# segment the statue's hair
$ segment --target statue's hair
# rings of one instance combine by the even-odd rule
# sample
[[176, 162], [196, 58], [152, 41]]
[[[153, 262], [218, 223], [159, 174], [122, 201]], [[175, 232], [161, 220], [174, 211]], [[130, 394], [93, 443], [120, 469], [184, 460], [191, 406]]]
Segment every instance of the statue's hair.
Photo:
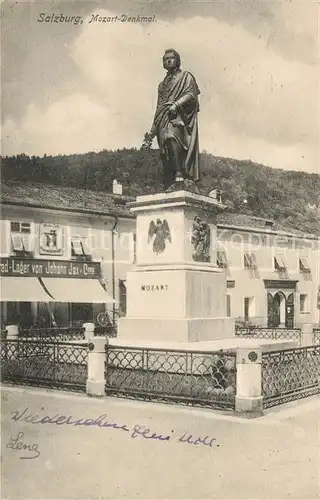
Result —
[[180, 69], [181, 63], [181, 59], [179, 53], [175, 50], [171, 48], [172, 49], [166, 49], [163, 57], [163, 61], [164, 63], [164, 58], [167, 53], [173, 53], [175, 57], [178, 69]]

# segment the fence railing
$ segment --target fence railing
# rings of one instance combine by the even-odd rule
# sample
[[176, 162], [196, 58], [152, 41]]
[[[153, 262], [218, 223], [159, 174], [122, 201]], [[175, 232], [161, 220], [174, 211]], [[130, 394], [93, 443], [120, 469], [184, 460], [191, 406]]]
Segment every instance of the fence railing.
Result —
[[84, 328], [80, 327], [70, 327], [60, 328], [54, 327], [56, 328], [41, 328], [19, 329], [19, 338], [24, 339], [43, 339], [51, 341], [66, 341], [83, 340], [85, 337], [84, 332], [85, 332]]
[[2, 340], [0, 350], [1, 372], [1, 377], [2, 381], [6, 381], [34, 385], [42, 385], [52, 387], [74, 389], [84, 391], [86, 390], [87, 373], [87, 344], [80, 344], [64, 342], [35, 339], [21, 339], [14, 340]]
[[243, 327], [236, 326], [235, 331], [235, 335], [240, 338], [252, 338], [256, 339], [279, 340], [292, 340], [298, 342], [300, 346], [301, 338], [301, 329], [297, 328], [292, 329], [263, 327], [249, 326]]
[[262, 391], [264, 408], [270, 407], [316, 394], [320, 392], [320, 345], [265, 353], [262, 354]]
[[[105, 338], [91, 338], [89, 344], [85, 342], [51, 340], [43, 337], [36, 339], [32, 338], [2, 339], [0, 344], [1, 380], [15, 383], [78, 390], [94, 395], [117, 395], [122, 397], [180, 403], [222, 410], [237, 411], [253, 411], [258, 397], [260, 400], [260, 411], [270, 407], [316, 394], [320, 392], [320, 345], [261, 353], [261, 347], [248, 349], [243, 347], [230, 351], [219, 351], [213, 352], [192, 350], [164, 349], [109, 345]], [[252, 395], [252, 410], [243, 410], [243, 405], [250, 409]], [[253, 395], [251, 387], [255, 387]]]
[[107, 346], [106, 351], [105, 369], [106, 393], [148, 400], [156, 399], [164, 401], [176, 401], [219, 409], [231, 410], [235, 408], [236, 376], [236, 352], [229, 353], [223, 352], [208, 353], [208, 352], [157, 349]]
[[117, 337], [117, 326], [110, 325], [105, 327], [101, 326], [95, 326], [94, 332], [95, 336], [102, 336], [106, 337], [113, 338]]
[[[38, 338], [42, 339], [42, 338], [59, 341], [64, 340], [66, 341], [81, 340], [85, 339], [85, 329], [82, 327], [60, 327], [50, 328], [44, 327], [46, 328], [39, 328], [19, 329], [18, 338], [30, 338], [34, 339]], [[112, 326], [102, 327], [104, 326], [95, 326], [94, 331], [94, 336], [117, 337], [117, 331], [116, 327]], [[8, 332], [4, 329], [5, 330], [1, 330], [1, 338], [6, 338]]]
[[320, 345], [320, 328], [314, 328], [313, 331], [313, 344], [316, 345]]

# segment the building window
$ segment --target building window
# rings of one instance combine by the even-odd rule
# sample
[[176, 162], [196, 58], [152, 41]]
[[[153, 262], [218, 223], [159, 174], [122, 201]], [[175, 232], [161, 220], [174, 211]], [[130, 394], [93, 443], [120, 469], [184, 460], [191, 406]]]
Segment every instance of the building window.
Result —
[[72, 257], [83, 256], [85, 255], [81, 239], [76, 238], [72, 238], [71, 243], [71, 255]]
[[276, 255], [274, 258], [274, 269], [277, 271], [281, 272], [285, 272], [287, 268], [286, 269], [286, 264], [285, 264], [283, 256], [279, 255]]
[[247, 320], [255, 316], [255, 301], [254, 297], [245, 297], [244, 300], [244, 319]]
[[93, 322], [93, 304], [91, 303], [72, 303], [71, 305], [70, 318], [72, 326], [76, 327], [84, 325], [82, 324], [88, 322]]
[[254, 253], [245, 253], [244, 256], [244, 267], [247, 269], [251, 269], [256, 270], [257, 268], [257, 266], [256, 257]]
[[230, 295], [226, 295], [226, 305], [227, 313], [227, 317], [231, 317], [231, 297]]
[[30, 234], [31, 232], [31, 223], [23, 222], [13, 222], [12, 220], [11, 225], [11, 232], [19, 233], [23, 233]]
[[307, 274], [311, 274], [311, 269], [307, 258], [306, 257], [302, 257], [300, 258], [299, 259], [299, 269], [301, 273]]
[[126, 315], [127, 305], [127, 298], [126, 281], [124, 280], [119, 279], [119, 316], [121, 317]]
[[33, 241], [31, 223], [29, 222], [25, 222], [11, 221], [10, 227], [11, 241], [11, 253], [14, 253], [18, 255], [29, 255], [33, 250]]
[[246, 297], [244, 299], [244, 319], [247, 320], [248, 320], [249, 316], [249, 304], [250, 298]]
[[300, 312], [303, 313], [308, 311], [308, 295], [306, 294], [300, 294]]
[[217, 263], [218, 267], [222, 268], [226, 268], [228, 267], [228, 263], [226, 253], [224, 250], [218, 250], [217, 253]]
[[91, 260], [92, 256], [92, 247], [90, 241], [88, 230], [85, 231], [83, 235], [81, 229], [73, 229], [71, 236], [71, 257], [74, 258], [84, 260]]

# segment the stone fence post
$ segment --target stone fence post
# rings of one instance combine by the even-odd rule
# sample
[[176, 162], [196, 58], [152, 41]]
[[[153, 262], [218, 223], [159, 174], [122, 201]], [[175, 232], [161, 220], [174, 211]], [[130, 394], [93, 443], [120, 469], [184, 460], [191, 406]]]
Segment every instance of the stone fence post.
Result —
[[105, 347], [107, 343], [107, 339], [104, 337], [100, 337], [96, 336], [89, 340], [88, 349], [88, 376], [87, 380], [86, 389], [87, 395], [92, 396], [101, 397], [105, 395], [105, 366], [106, 354]]
[[87, 323], [83, 323], [83, 327], [85, 331], [84, 332], [85, 339], [89, 341], [93, 336], [94, 338], [94, 331], [95, 327], [94, 323], [88, 322]]
[[303, 347], [313, 345], [313, 324], [311, 323], [306, 323], [301, 325], [301, 337], [300, 346]]
[[235, 403], [235, 411], [252, 415], [257, 414], [261, 415], [263, 410], [262, 383], [262, 375], [261, 371], [262, 355], [261, 348], [257, 346], [258, 347], [243, 347], [237, 348], [236, 358], [237, 368], [236, 394]]
[[18, 325], [10, 325], [6, 326], [7, 335], [7, 339], [12, 339], [10, 340], [18, 339]]

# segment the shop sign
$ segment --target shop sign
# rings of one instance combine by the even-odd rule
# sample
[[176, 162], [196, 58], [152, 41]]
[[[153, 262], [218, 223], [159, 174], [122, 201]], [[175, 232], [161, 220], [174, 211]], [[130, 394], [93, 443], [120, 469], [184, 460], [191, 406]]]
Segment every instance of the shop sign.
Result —
[[0, 275], [5, 276], [43, 277], [80, 278], [100, 278], [100, 262], [79, 262], [75, 261], [53, 260], [30, 259], [8, 258], [0, 258]]

